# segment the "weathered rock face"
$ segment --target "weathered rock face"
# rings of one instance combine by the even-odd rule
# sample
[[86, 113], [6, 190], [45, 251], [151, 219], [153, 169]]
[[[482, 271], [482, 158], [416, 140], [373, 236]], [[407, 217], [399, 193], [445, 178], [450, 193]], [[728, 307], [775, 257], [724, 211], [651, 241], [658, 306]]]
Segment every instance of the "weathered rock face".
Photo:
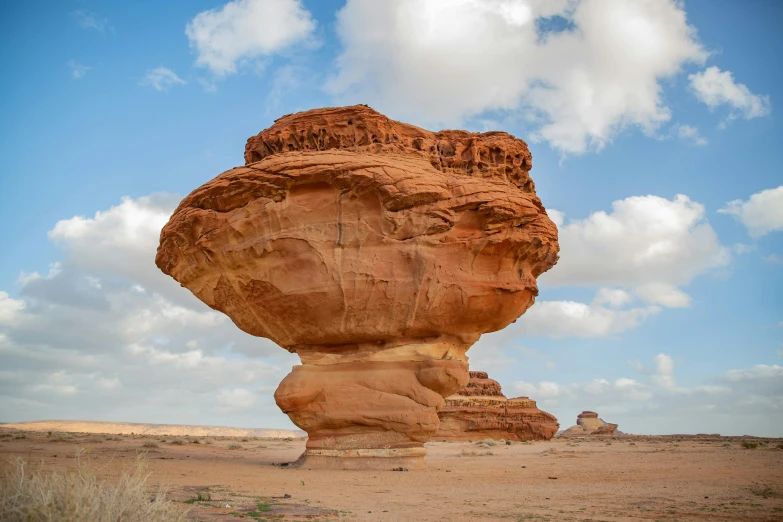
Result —
[[612, 436], [618, 428], [617, 424], [607, 423], [598, 417], [597, 412], [588, 411], [584, 411], [577, 416], [577, 424], [563, 431], [560, 435], [562, 437], [588, 436]]
[[437, 408], [468, 382], [466, 350], [485, 332], [502, 329], [528, 309], [537, 294], [536, 278], [557, 262], [557, 230], [547, 216], [528, 175], [532, 160], [525, 143], [505, 133], [432, 132], [391, 120], [364, 106], [306, 111], [280, 118], [273, 126], [247, 141], [244, 165], [225, 172], [186, 196], [162, 231], [156, 264], [208, 305], [227, 314], [245, 332], [270, 339], [300, 356], [302, 363], [281, 384], [275, 395], [278, 404], [308, 435], [308, 465], [371, 466], [383, 455], [412, 466], [421, 465], [424, 443], [438, 428]]
[[446, 398], [445, 404], [439, 413], [440, 426], [434, 437], [437, 440], [456, 440], [501, 439], [518, 441], [533, 440], [548, 440], [557, 432], [559, 425], [554, 416], [537, 408], [535, 401], [525, 397], [507, 399], [503, 394], [499, 383], [489, 378], [486, 372], [471, 371], [469, 384], [456, 394]]

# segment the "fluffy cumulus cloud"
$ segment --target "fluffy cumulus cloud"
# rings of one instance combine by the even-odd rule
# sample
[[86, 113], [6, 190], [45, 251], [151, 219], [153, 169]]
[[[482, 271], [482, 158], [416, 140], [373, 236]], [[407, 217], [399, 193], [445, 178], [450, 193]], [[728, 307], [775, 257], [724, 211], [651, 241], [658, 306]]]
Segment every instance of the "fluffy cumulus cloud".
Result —
[[719, 432], [725, 435], [748, 435], [783, 436], [783, 426], [779, 422], [783, 397], [783, 367], [776, 365], [757, 365], [751, 368], [731, 370], [705, 380], [703, 384], [691, 386], [678, 386], [675, 377], [675, 361], [669, 354], [661, 353], [654, 357], [650, 366], [645, 366], [637, 361], [630, 363], [639, 373], [634, 377], [624, 376], [612, 379], [599, 377], [589, 381], [564, 384], [552, 381], [529, 382], [517, 381], [508, 386], [508, 390], [537, 399], [539, 407], [556, 415], [563, 429], [575, 424], [577, 414], [584, 410], [597, 411], [606, 421], [620, 423], [619, 429], [627, 433], [648, 434]]
[[530, 336], [547, 336], [555, 338], [568, 337], [601, 337], [620, 333], [637, 326], [649, 316], [659, 312], [661, 307], [653, 306], [646, 306], [621, 309], [605, 306], [596, 300], [589, 304], [572, 301], [539, 301], [518, 321], [519, 326], [512, 329], [516, 334]]
[[151, 87], [160, 92], [164, 92], [174, 86], [187, 84], [176, 73], [165, 67], [160, 66], [147, 71], [144, 78], [141, 80], [140, 85]]
[[783, 186], [765, 190], [754, 194], [746, 201], [740, 200], [735, 200], [727, 203], [725, 207], [717, 212], [735, 216], [747, 228], [750, 235], [754, 237], [761, 237], [771, 232], [783, 230]]
[[771, 107], [769, 96], [753, 94], [747, 86], [743, 84], [736, 83], [730, 71], [721, 71], [717, 66], [711, 66], [703, 71], [689, 75], [690, 85], [699, 100], [712, 108], [725, 105], [730, 109], [729, 120], [738, 117], [750, 119], [769, 115]]
[[284, 427], [293, 426], [274, 404], [272, 392], [296, 359], [269, 342], [243, 334], [225, 315], [211, 310], [155, 267], [154, 260], [160, 230], [180, 199], [174, 195], [158, 194], [135, 199], [125, 198], [118, 205], [87, 218], [79, 216], [57, 222], [48, 235], [61, 249], [62, 259], [45, 274], [23, 273], [18, 280], [21, 288], [17, 297], [0, 290], [0, 419], [7, 421], [47, 418], [91, 418], [133, 421]]
[[540, 278], [541, 286], [576, 286], [596, 288], [595, 299], [589, 304], [571, 301], [540, 301], [523, 316], [513, 328], [518, 333], [528, 335], [595, 337], [616, 334], [635, 327], [664, 308], [682, 308], [690, 306], [691, 298], [682, 288], [697, 276], [730, 262], [730, 250], [719, 243], [716, 233], [706, 220], [704, 206], [681, 194], [670, 199], [649, 195], [626, 198], [612, 203], [612, 212], [598, 211], [585, 218], [568, 221], [562, 212], [548, 211], [559, 224], [561, 259], [555, 267]]
[[326, 87], [345, 101], [361, 100], [403, 119], [429, 125], [455, 126], [486, 111], [502, 111], [529, 122], [536, 131], [535, 135], [563, 151], [577, 153], [604, 146], [623, 128], [636, 127], [653, 134], [671, 115], [662, 98], [662, 81], [677, 74], [686, 63], [701, 63], [707, 56], [687, 21], [682, 5], [674, 0], [585, 0], [581, 1], [499, 0], [406, 0], [379, 3], [373, 0], [349, 0], [338, 13], [338, 32], [344, 48], [337, 62], [338, 72]]
[[562, 256], [555, 268], [543, 276], [548, 285], [610, 285], [637, 288], [652, 282], [677, 286], [686, 284], [694, 277], [711, 267], [723, 264], [727, 261], [728, 252], [719, 242], [715, 232], [706, 220], [704, 206], [684, 195], [678, 195], [670, 199], [652, 195], [631, 197], [613, 202], [611, 212], [598, 211], [583, 219], [571, 220], [560, 227], [559, 234]]
[[186, 33], [192, 47], [198, 54], [196, 63], [207, 68], [218, 77], [237, 72], [238, 64], [244, 61], [262, 59], [306, 40], [312, 35], [316, 25], [309, 11], [304, 8], [299, 0], [234, 0], [220, 7], [199, 13], [186, 25]]

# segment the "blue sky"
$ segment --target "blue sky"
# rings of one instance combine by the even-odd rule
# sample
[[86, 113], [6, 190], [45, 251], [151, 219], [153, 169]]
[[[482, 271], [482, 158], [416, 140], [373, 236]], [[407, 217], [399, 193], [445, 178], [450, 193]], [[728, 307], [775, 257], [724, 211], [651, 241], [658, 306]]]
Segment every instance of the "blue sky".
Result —
[[2, 33], [0, 219], [5, 245], [0, 260], [0, 421], [71, 418], [289, 427], [270, 395], [296, 359], [268, 342], [248, 337], [158, 272], [153, 263], [157, 233], [180, 197], [225, 170], [243, 163], [244, 142], [284, 114], [321, 106], [366, 103], [391, 117], [436, 130], [447, 127], [508, 131], [530, 143], [538, 195], [560, 220], [562, 261], [541, 279], [539, 302], [515, 325], [485, 337], [469, 352], [472, 368], [488, 370], [509, 396], [530, 395], [568, 427], [581, 409], [593, 409], [625, 431], [650, 433], [702, 431], [783, 436], [783, 173], [783, 129], [779, 115], [783, 75], [780, 1], [529, 2], [524, 0], [476, 0], [412, 2], [256, 0], [228, 2], [28, 2], [12, 4], [0, 22]]

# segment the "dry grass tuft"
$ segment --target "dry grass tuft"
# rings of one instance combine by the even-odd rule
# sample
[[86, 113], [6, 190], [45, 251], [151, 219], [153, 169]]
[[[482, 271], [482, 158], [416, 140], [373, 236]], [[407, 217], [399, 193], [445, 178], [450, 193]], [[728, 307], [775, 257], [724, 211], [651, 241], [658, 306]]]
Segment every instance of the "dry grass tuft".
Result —
[[494, 440], [489, 438], [475, 443], [477, 446], [482, 447], [494, 447], [498, 443]]
[[460, 456], [465, 457], [472, 457], [487, 456], [491, 456], [495, 454], [491, 451], [484, 451], [462, 450]]
[[98, 480], [93, 470], [83, 463], [79, 451], [77, 469], [69, 471], [47, 471], [41, 468], [33, 469], [23, 459], [16, 457], [6, 462], [0, 478], [0, 520], [33, 522], [63, 520], [75, 522], [105, 522], [121, 520], [127, 522], [159, 521], [164, 522], [183, 522], [187, 520], [186, 513], [165, 498], [165, 490], [159, 487], [149, 492], [146, 484], [148, 476], [146, 459], [138, 457], [133, 468], [124, 472], [115, 484]]

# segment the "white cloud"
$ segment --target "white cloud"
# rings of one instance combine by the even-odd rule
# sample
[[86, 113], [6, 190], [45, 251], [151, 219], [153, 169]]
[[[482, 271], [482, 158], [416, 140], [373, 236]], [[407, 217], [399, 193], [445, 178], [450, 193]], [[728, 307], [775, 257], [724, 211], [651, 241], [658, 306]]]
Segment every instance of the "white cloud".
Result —
[[270, 342], [244, 334], [224, 315], [213, 311], [156, 268], [154, 261], [160, 230], [180, 199], [174, 195], [159, 194], [133, 199], [125, 197], [119, 205], [91, 216], [60, 220], [48, 234], [62, 249], [63, 259], [53, 265], [46, 276], [34, 273], [20, 275], [21, 292], [19, 298], [0, 292], [0, 418], [8, 421], [47, 418], [90, 418], [148, 422], [287, 427], [293, 426], [274, 404], [273, 391], [296, 359]]
[[108, 30], [112, 30], [108, 19], [90, 11], [85, 9], [80, 9], [71, 13], [79, 27], [83, 29], [95, 30], [102, 33], [106, 32]]
[[476, 0], [402, 0], [394, 2], [377, 2], [373, 0], [349, 0], [336, 16], [343, 50], [337, 61], [338, 72], [326, 88], [345, 102], [366, 102], [401, 119], [424, 125], [459, 126], [468, 118], [495, 110], [527, 121], [536, 131], [533, 137], [545, 140], [564, 152], [579, 153], [603, 147], [625, 128], [636, 127], [650, 134], [670, 118], [670, 111], [662, 99], [662, 80], [676, 75], [687, 62], [701, 63], [707, 56], [687, 22], [681, 3], [671, 0], [586, 0], [582, 1]]
[[701, 72], [688, 75], [690, 85], [699, 100], [712, 108], [727, 104], [731, 109], [730, 120], [739, 116], [748, 119], [765, 116], [771, 112], [771, 106], [769, 96], [756, 95], [751, 92], [746, 85], [736, 83], [730, 71], [721, 71], [717, 66], [712, 66]]
[[[742, 381], [754, 380], [758, 378], [771, 378], [776, 379], [783, 378], [783, 367], [776, 365], [765, 365], [761, 364], [749, 369], [731, 370], [726, 373], [724, 378], [729, 381], [735, 382]], [[783, 387], [783, 379], [779, 384], [782, 389]]]
[[315, 29], [316, 24], [309, 11], [304, 8], [299, 0], [234, 0], [220, 7], [199, 13], [186, 25], [186, 32], [191, 46], [198, 53], [197, 64], [209, 68], [215, 75], [222, 76], [237, 72], [237, 66], [241, 61], [261, 58], [280, 52], [293, 45], [309, 38]]
[[686, 141], [690, 141], [694, 144], [700, 146], [706, 145], [708, 143], [707, 139], [702, 136], [697, 128], [689, 125], [679, 124], [674, 125], [672, 130], [675, 136]]
[[672, 356], [661, 353], [653, 358], [654, 367], [648, 371], [639, 362], [632, 362], [646, 377], [641, 380], [625, 377], [610, 379], [599, 377], [589, 381], [564, 384], [550, 380], [539, 382], [516, 381], [507, 388], [537, 400], [539, 407], [556, 415], [563, 429], [575, 424], [577, 414], [584, 410], [596, 411], [605, 421], [619, 423], [619, 429], [627, 433], [650, 434], [683, 433], [721, 433], [725, 435], [750, 434], [764, 436], [783, 436], [783, 424], [779, 422], [783, 400], [783, 367], [778, 365], [757, 365], [751, 368], [727, 371], [708, 380], [703, 384], [686, 387], [677, 386]]
[[595, 304], [608, 304], [613, 307], [621, 307], [633, 301], [633, 296], [621, 289], [600, 288], [597, 292], [593, 302]]
[[[591, 304], [567, 300], [557, 301], [539, 301], [510, 328], [510, 333], [518, 335], [596, 337], [618, 334], [638, 326], [648, 318], [660, 312], [662, 307], [681, 308], [690, 306], [692, 298], [680, 288], [697, 276], [729, 262], [730, 250], [720, 244], [714, 231], [706, 220], [704, 206], [683, 195], [677, 195], [672, 200], [649, 195], [629, 198], [613, 202], [611, 213], [597, 211], [584, 219], [567, 222], [564, 213], [551, 209], [547, 211], [558, 223], [561, 252], [558, 264], [538, 279], [541, 286], [577, 286], [598, 288]], [[634, 304], [638, 298], [644, 303]]]
[[612, 213], [598, 211], [583, 219], [572, 220], [559, 228], [559, 240], [561, 247], [561, 258], [557, 265], [540, 278], [548, 285], [611, 286], [637, 288], [654, 283], [663, 283], [675, 287], [689, 283], [696, 276], [713, 267], [724, 265], [729, 261], [729, 250], [719, 244], [716, 234], [705, 218], [704, 206], [682, 194], [670, 199], [649, 195], [632, 197], [612, 202]]
[[689, 307], [691, 303], [691, 299], [689, 295], [673, 286], [665, 283], [657, 282], [636, 286], [633, 292], [647, 302], [658, 304], [672, 308], [684, 308]]
[[783, 230], [783, 186], [771, 189], [767, 189], [754, 194], [747, 201], [739, 200], [730, 201], [717, 212], [734, 216], [745, 226], [752, 237], [761, 237], [770, 232]]
[[674, 361], [668, 354], [660, 353], [654, 357], [655, 371], [651, 379], [654, 384], [661, 387], [670, 388], [675, 387], [676, 383], [674, 375]]
[[569, 393], [569, 389], [554, 382], [543, 381], [536, 384], [523, 381], [518, 381], [513, 384], [513, 389], [518, 393], [536, 400], [543, 400], [557, 398]]
[[637, 307], [624, 310], [618, 310], [614, 308], [607, 308], [595, 302], [589, 305], [584, 303], [572, 301], [539, 301], [518, 320], [512, 330], [515, 335], [536, 336], [547, 336], [555, 338], [570, 337], [599, 337], [617, 334], [636, 327], [648, 317], [659, 312], [660, 308], [656, 306]]
[[248, 409], [255, 405], [257, 401], [256, 395], [252, 392], [246, 389], [238, 388], [234, 388], [230, 389], [225, 389], [220, 391], [217, 396], [217, 400], [227, 408], [232, 409]]
[[71, 60], [66, 63], [71, 73], [71, 77], [74, 79], [79, 79], [85, 76], [87, 72], [91, 69], [91, 67], [79, 63], [73, 60]]
[[160, 92], [164, 92], [173, 86], [186, 84], [186, 82], [168, 68], [160, 66], [148, 71], [143, 79], [139, 84], [142, 86], [150, 86]]
[[7, 292], [0, 291], [0, 326], [13, 324], [17, 322], [25, 306], [23, 301], [11, 298]]
[[769, 263], [782, 264], [783, 264], [783, 257], [776, 254], [769, 254], [771, 255], [763, 256], [762, 260]]

